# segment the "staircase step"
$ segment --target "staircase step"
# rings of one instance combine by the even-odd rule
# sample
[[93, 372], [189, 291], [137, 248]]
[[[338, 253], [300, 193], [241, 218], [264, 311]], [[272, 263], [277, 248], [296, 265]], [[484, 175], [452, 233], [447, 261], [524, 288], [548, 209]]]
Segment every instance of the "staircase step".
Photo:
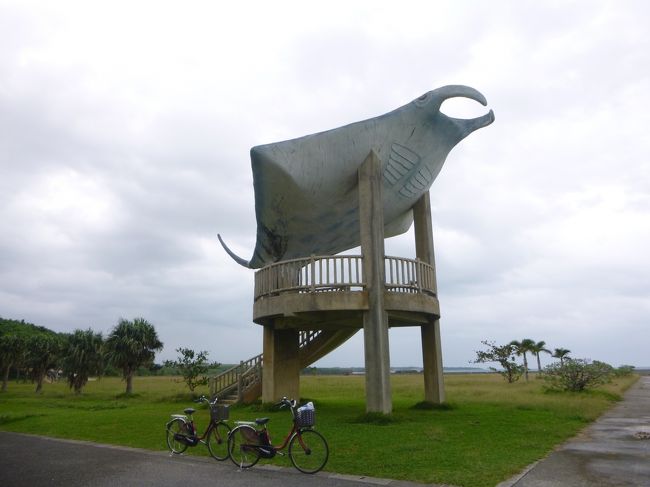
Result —
[[219, 402], [223, 404], [236, 404], [238, 401], [238, 396], [236, 395], [229, 395], [222, 398], [221, 398]]

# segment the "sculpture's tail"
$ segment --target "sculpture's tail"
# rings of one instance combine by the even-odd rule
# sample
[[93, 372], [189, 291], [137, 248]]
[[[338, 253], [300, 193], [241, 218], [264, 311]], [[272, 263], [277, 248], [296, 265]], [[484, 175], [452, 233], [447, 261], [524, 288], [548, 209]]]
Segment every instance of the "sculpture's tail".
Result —
[[218, 233], [218, 238], [220, 242], [224, 249], [233, 260], [244, 267], [249, 268], [250, 268], [250, 261], [248, 261], [238, 256], [231, 250], [229, 248], [225, 243], [221, 237]]

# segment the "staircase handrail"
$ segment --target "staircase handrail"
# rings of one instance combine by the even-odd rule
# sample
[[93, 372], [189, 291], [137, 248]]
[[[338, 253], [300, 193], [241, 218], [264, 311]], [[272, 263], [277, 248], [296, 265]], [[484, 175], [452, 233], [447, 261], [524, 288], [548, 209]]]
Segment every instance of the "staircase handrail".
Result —
[[262, 353], [228, 369], [210, 379], [210, 392], [213, 397], [216, 395], [220, 394], [238, 384], [243, 374], [249, 370], [255, 367], [262, 362]]
[[[255, 381], [249, 383], [245, 379], [254, 372], [258, 381], [261, 376], [261, 368], [263, 360], [263, 354], [258, 355], [231, 367], [217, 375], [210, 378], [210, 391], [212, 398], [216, 395], [222, 395], [226, 392], [231, 390], [237, 388], [237, 395], [241, 397], [244, 388], [251, 386]], [[305, 347], [320, 335], [323, 330], [304, 330], [299, 332], [299, 348]]]

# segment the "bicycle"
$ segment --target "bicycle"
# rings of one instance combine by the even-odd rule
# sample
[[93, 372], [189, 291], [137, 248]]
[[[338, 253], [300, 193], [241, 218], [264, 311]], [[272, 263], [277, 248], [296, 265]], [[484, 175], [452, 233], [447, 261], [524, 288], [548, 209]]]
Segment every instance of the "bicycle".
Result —
[[259, 418], [254, 421], [236, 421], [237, 426], [231, 430], [228, 440], [228, 450], [231, 460], [241, 469], [253, 467], [261, 458], [273, 458], [276, 454], [285, 455], [280, 451], [288, 446], [288, 455], [294, 467], [304, 473], [313, 474], [321, 470], [326, 464], [329, 454], [328, 444], [323, 436], [313, 428], [315, 421], [315, 409], [297, 408], [296, 400], [290, 400], [285, 397], [275, 406], [288, 407], [292, 414], [292, 427], [284, 439], [282, 444], [277, 446], [272, 445], [267, 426], [270, 418]]
[[196, 411], [193, 407], [184, 409], [184, 415], [178, 414], [171, 414], [171, 420], [166, 425], [166, 441], [171, 454], [182, 454], [187, 448], [196, 446], [200, 443], [206, 444], [211, 456], [217, 460], [222, 461], [227, 459], [229, 455], [228, 444], [228, 438], [231, 428], [225, 421], [229, 416], [229, 409], [227, 405], [217, 405], [217, 397], [212, 402], [202, 395], [196, 402], [207, 402], [210, 409], [210, 421], [203, 435], [198, 436], [192, 415]]

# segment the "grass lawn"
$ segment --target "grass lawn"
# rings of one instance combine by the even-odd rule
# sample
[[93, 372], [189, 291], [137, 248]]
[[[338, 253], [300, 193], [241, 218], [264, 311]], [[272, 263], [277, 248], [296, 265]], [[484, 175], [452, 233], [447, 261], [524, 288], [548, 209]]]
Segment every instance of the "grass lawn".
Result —
[[[548, 453], [554, 446], [572, 436], [612, 406], [638, 376], [622, 377], [589, 393], [544, 393], [543, 382], [532, 377], [530, 381], [507, 384], [499, 375], [445, 375], [448, 407], [443, 409], [417, 409], [413, 407], [423, 398], [422, 375], [392, 375], [394, 410], [391, 421], [384, 424], [370, 423], [365, 419], [364, 376], [304, 376], [301, 380], [301, 397], [314, 401], [317, 409], [317, 429], [327, 438], [330, 448], [330, 458], [325, 471], [425, 482], [446, 483], [461, 486], [493, 486]], [[134, 380], [134, 396], [123, 397], [124, 383], [116, 378], [106, 378], [88, 383], [81, 396], [76, 397], [64, 383], [44, 384], [44, 393], [36, 395], [32, 384], [10, 383], [8, 392], [0, 393], [0, 430], [12, 431], [86, 440], [157, 450], [166, 450], [164, 426], [171, 413], [181, 413], [183, 408], [196, 405], [191, 402], [183, 384], [170, 377], [139, 377]], [[277, 444], [290, 427], [290, 414], [285, 411], [260, 411], [259, 406], [231, 407], [231, 420], [269, 416], [272, 440]], [[199, 429], [205, 428], [208, 418], [207, 409], [200, 405], [194, 416]], [[207, 449], [201, 445], [187, 451], [192, 454], [207, 455]], [[288, 458], [276, 457], [271, 463], [289, 466]]]

